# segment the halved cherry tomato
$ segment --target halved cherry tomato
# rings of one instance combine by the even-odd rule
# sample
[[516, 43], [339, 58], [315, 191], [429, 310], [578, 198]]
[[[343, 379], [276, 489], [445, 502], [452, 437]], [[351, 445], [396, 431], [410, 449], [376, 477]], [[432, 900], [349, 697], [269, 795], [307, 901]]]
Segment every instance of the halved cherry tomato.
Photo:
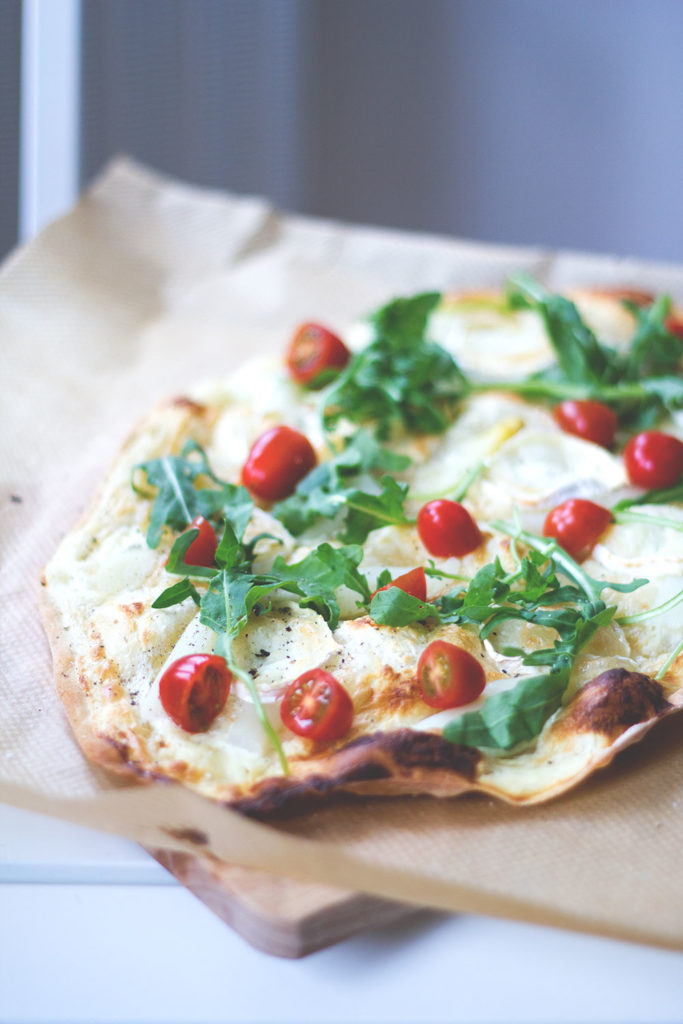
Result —
[[426, 601], [426, 579], [424, 567], [419, 567], [397, 577], [390, 582], [373, 593], [372, 598], [377, 593], [387, 590], [393, 586], [409, 594], [422, 601]]
[[317, 461], [314, 449], [304, 435], [286, 426], [278, 426], [272, 428], [259, 437], [253, 445], [242, 470], [242, 483], [258, 497], [270, 502], [278, 501], [290, 495], [294, 490], [298, 482], [315, 466]]
[[429, 644], [422, 653], [419, 659], [417, 669], [418, 683], [424, 702], [432, 707], [444, 709], [462, 706], [476, 700], [485, 687], [486, 679], [483, 667], [479, 661], [468, 652], [453, 644], [443, 640], [436, 640]]
[[185, 555], [185, 562], [190, 565], [209, 567], [213, 566], [215, 561], [215, 555], [218, 544], [217, 535], [211, 523], [202, 516], [197, 516], [190, 523], [188, 529], [198, 529], [199, 533], [195, 540], [190, 544]]
[[664, 320], [664, 326], [669, 332], [679, 338], [683, 341], [683, 315], [672, 314]]
[[658, 431], [644, 431], [631, 438], [624, 449], [624, 458], [627, 474], [631, 483], [647, 489], [675, 487], [683, 475], [683, 442], [674, 436]]
[[351, 353], [341, 339], [327, 328], [315, 323], [306, 323], [299, 327], [294, 336], [287, 351], [286, 361], [289, 372], [293, 379], [303, 385], [314, 387], [321, 375], [326, 371], [341, 369], [350, 361]]
[[553, 538], [577, 561], [582, 561], [590, 552], [600, 536], [610, 523], [612, 516], [609, 510], [588, 500], [576, 498], [566, 501], [550, 511], [545, 520], [543, 531], [544, 536]]
[[417, 531], [422, 543], [430, 554], [439, 557], [461, 557], [476, 549], [482, 542], [483, 538], [476, 524], [470, 514], [460, 503], [447, 499], [439, 499], [427, 503], [421, 509], [417, 518]]
[[618, 424], [618, 419], [616, 414], [612, 409], [600, 402], [589, 400], [576, 401], [568, 400], [562, 402], [553, 409], [553, 417], [560, 427], [566, 432], [607, 448], [612, 447]]
[[349, 731], [353, 717], [353, 705], [349, 694], [333, 675], [321, 669], [313, 669], [303, 674], [290, 684], [284, 695], [281, 706], [281, 718], [284, 725], [291, 731], [298, 735], [309, 739], [322, 741], [339, 739]]
[[178, 726], [190, 733], [204, 732], [208, 729], [225, 705], [233, 677], [224, 658], [216, 655], [202, 654], [192, 654], [180, 658], [171, 664], [161, 677], [159, 685], [159, 696], [164, 709]]

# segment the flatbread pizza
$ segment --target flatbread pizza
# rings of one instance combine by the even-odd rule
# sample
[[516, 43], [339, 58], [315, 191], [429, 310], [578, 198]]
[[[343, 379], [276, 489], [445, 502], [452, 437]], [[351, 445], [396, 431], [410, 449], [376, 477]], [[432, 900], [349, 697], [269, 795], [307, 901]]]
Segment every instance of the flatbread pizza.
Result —
[[176, 781], [255, 816], [307, 805], [337, 792], [450, 796], [477, 790], [520, 805], [546, 800], [575, 785], [683, 703], [683, 322], [668, 300], [631, 291], [552, 294], [530, 279], [518, 278], [503, 293], [425, 294], [394, 300], [340, 336], [321, 324], [304, 324], [273, 358], [251, 361], [226, 378], [206, 382], [153, 410], [130, 436], [83, 521], [64, 538], [42, 577], [43, 605], [59, 691], [82, 750], [99, 765], [136, 779]]

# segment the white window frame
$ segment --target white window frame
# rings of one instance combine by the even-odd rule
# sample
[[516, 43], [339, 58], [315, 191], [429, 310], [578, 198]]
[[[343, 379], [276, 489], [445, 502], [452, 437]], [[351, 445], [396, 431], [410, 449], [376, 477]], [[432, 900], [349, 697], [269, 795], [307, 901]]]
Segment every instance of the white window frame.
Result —
[[79, 189], [80, 139], [80, 110], [81, 0], [22, 0], [22, 23], [19, 206], [19, 236], [22, 241], [30, 239], [48, 223], [68, 210], [76, 200]]

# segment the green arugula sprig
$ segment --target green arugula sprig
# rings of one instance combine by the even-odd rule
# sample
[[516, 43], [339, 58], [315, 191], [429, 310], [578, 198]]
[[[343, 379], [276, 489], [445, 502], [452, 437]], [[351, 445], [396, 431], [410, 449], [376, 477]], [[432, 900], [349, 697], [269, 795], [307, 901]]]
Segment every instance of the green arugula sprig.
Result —
[[[557, 359], [556, 365], [519, 381], [496, 382], [498, 388], [516, 392], [526, 397], [556, 401], [564, 399], [594, 399], [609, 405], [618, 413], [621, 424], [632, 429], [642, 429], [653, 425], [662, 414], [683, 408], [683, 377], [679, 371], [683, 348], [680, 338], [668, 331], [665, 321], [670, 309], [670, 299], [664, 295], [645, 309], [625, 302], [636, 319], [636, 330], [627, 351], [623, 353], [600, 342], [581, 317], [574, 303], [562, 296], [553, 294], [526, 275], [518, 275], [508, 281], [508, 299], [512, 307], [535, 309], [541, 316]], [[472, 385], [474, 390], [489, 390], [489, 381]]]
[[[345, 543], [363, 543], [370, 531], [385, 525], [401, 525], [414, 522], [406, 516], [403, 507], [409, 486], [396, 481], [390, 474], [403, 471], [410, 465], [410, 458], [393, 452], [379, 444], [368, 430], [359, 429], [345, 444], [342, 451], [317, 466], [301, 480], [291, 496], [275, 504], [271, 511], [294, 536], [298, 536], [321, 518], [334, 519], [345, 509], [339, 539]], [[367, 487], [376, 485], [379, 489], [371, 491], [361, 487], [362, 482]]]
[[388, 439], [396, 426], [413, 433], [431, 434], [443, 432], [452, 420], [457, 403], [468, 389], [466, 380], [452, 356], [443, 348], [425, 337], [429, 318], [441, 299], [440, 293], [432, 292], [394, 300], [370, 317], [375, 336], [370, 344], [354, 356], [325, 397], [323, 419], [325, 428], [330, 431], [342, 418], [361, 423], [372, 423], [378, 438]]
[[[591, 577], [552, 539], [537, 537], [510, 524], [496, 523], [495, 528], [514, 539], [512, 549], [517, 564], [512, 572], [506, 572], [499, 559], [483, 567], [467, 586], [457, 588], [433, 602], [424, 602], [395, 588], [377, 593], [370, 604], [370, 614], [378, 623], [396, 626], [431, 620], [475, 627], [481, 640], [485, 640], [506, 620], [515, 619], [554, 629], [558, 635], [552, 647], [528, 653], [518, 648], [505, 648], [502, 654], [521, 657], [524, 665], [543, 667], [546, 672], [521, 679], [514, 688], [489, 698], [480, 710], [468, 712], [446, 726], [442, 735], [452, 742], [507, 750], [536, 737], [550, 715], [560, 707], [574, 660], [598, 629], [612, 621], [616, 608], [605, 603], [601, 596], [605, 588], [629, 593], [648, 582], [642, 578], [625, 584], [597, 580]], [[516, 554], [516, 541], [524, 543], [529, 551], [522, 557]]]
[[[146, 539], [149, 547], [157, 548], [165, 525], [176, 531], [185, 529], [194, 518], [200, 515], [208, 519], [220, 516], [231, 520], [239, 532], [243, 532], [251, 515], [253, 502], [246, 488], [221, 481], [213, 472], [203, 449], [195, 440], [189, 440], [184, 446], [180, 455], [169, 455], [140, 463], [134, 467], [131, 484], [136, 493], [145, 498], [154, 497]], [[145, 473], [147, 487], [143, 487], [136, 481], [139, 473]], [[207, 481], [211, 486], [199, 487], [202, 480]]]

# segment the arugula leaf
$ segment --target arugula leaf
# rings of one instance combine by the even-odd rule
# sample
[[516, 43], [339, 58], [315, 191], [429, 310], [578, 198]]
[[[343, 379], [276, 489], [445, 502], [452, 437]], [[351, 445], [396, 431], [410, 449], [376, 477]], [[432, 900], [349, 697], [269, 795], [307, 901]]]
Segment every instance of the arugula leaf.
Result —
[[151, 607], [157, 609], [163, 609], [184, 602], [189, 596], [198, 606], [200, 603], [200, 597], [198, 592], [187, 576], [177, 583], [167, 588], [156, 598]]
[[186, 574], [191, 577], [200, 578], [212, 578], [216, 572], [215, 568], [193, 565], [185, 562], [185, 556], [189, 548], [199, 534], [199, 529], [193, 528], [181, 534], [174, 542], [166, 564], [166, 569], [169, 573], [178, 574]]
[[666, 320], [671, 308], [671, 299], [667, 296], [659, 296], [651, 306], [643, 307], [627, 301], [623, 303], [636, 319], [636, 330], [623, 364], [622, 379], [636, 381], [642, 378], [666, 376], [676, 369], [683, 353], [683, 344], [680, 338], [670, 332], [666, 326]]
[[[157, 492], [152, 509], [146, 539], [151, 548], [157, 547], [161, 539], [163, 527], [167, 525], [177, 530], [183, 530], [193, 518], [201, 513], [199, 492], [195, 485], [197, 478], [206, 472], [205, 460], [193, 460], [185, 456], [191, 454], [186, 445], [179, 457], [170, 455], [138, 464], [134, 469], [133, 474], [139, 471], [146, 475], [147, 484], [157, 488]], [[147, 496], [145, 491], [138, 487], [133, 477], [133, 486], [137, 493]]]
[[[157, 489], [151, 513], [146, 539], [149, 546], [155, 549], [160, 542], [164, 525], [181, 531], [198, 515], [213, 519], [220, 515], [232, 520], [241, 537], [251, 515], [254, 503], [246, 488], [221, 481], [213, 472], [203, 449], [195, 440], [189, 440], [184, 446], [179, 456], [170, 455], [140, 463], [133, 468], [132, 488], [141, 496], [149, 497], [148, 492], [135, 483], [136, 472], [145, 473], [147, 485]], [[201, 477], [210, 480], [214, 487], [197, 487], [198, 482]]]
[[497, 387], [534, 398], [544, 398], [552, 400], [592, 398], [612, 406], [618, 414], [622, 425], [634, 429], [652, 426], [665, 411], [673, 412], [683, 407], [683, 378], [679, 372], [683, 346], [680, 339], [666, 328], [666, 317], [670, 303], [668, 297], [662, 297], [646, 310], [625, 302], [636, 318], [636, 329], [627, 352], [623, 354], [600, 342], [582, 319], [575, 305], [563, 297], [551, 294], [526, 275], [519, 275], [509, 281], [509, 299], [513, 307], [536, 309], [544, 320], [549, 340], [557, 355], [557, 365], [520, 381], [475, 383], [471, 390], [482, 391]]
[[345, 531], [340, 537], [345, 542], [362, 543], [372, 529], [391, 523], [411, 522], [403, 514], [403, 502], [407, 488], [387, 476], [382, 477], [382, 494], [372, 494], [358, 487], [359, 479], [366, 479], [379, 471], [400, 472], [410, 465], [410, 458], [395, 453], [384, 447], [367, 431], [360, 429], [350, 439], [343, 450], [331, 459], [316, 466], [298, 485], [293, 495], [273, 506], [272, 512], [294, 536], [298, 536], [322, 517], [332, 519], [346, 509]]
[[[430, 618], [441, 619], [438, 610], [433, 603], [421, 600], [393, 585], [386, 590], [379, 590], [372, 598], [369, 611], [372, 618], [379, 624], [400, 627], [406, 626], [416, 622], [423, 622]], [[391, 574], [386, 582], [391, 582]]]
[[569, 671], [565, 668], [559, 671], [527, 677], [519, 681], [515, 687], [489, 698], [480, 710], [467, 712], [444, 727], [442, 735], [451, 742], [471, 746], [507, 750], [534, 739], [541, 731], [548, 718], [558, 710], [568, 683]]
[[402, 427], [410, 432], [430, 434], [443, 432], [452, 420], [455, 404], [467, 392], [467, 381], [450, 354], [426, 337], [428, 319], [440, 300], [440, 293], [426, 293], [395, 300], [371, 316], [375, 340], [354, 356], [326, 397], [323, 415], [324, 426], [329, 430], [343, 417], [356, 422], [373, 422], [377, 437], [388, 438], [394, 427]]
[[549, 340], [555, 352], [559, 366], [565, 379], [571, 383], [598, 386], [612, 381], [615, 376], [618, 352], [601, 344], [582, 319], [574, 303], [560, 295], [551, 294], [526, 275], [520, 275], [510, 280], [510, 289], [516, 289], [526, 298], [531, 301], [544, 320]]
[[370, 321], [374, 326], [377, 336], [385, 339], [396, 349], [411, 349], [416, 340], [423, 337], [427, 327], [429, 317], [441, 300], [441, 293], [431, 292], [416, 295], [412, 297], [394, 299], [370, 316]]
[[346, 587], [359, 595], [365, 605], [369, 603], [371, 594], [368, 581], [358, 568], [363, 556], [363, 549], [355, 544], [336, 548], [324, 542], [311, 552], [300, 562], [287, 564], [281, 556], [275, 559], [272, 569], [272, 576], [278, 578], [285, 589], [292, 589], [303, 597], [299, 602], [302, 607], [311, 607], [324, 617], [332, 630], [337, 627], [340, 613], [336, 593], [340, 587]]
[[403, 506], [408, 492], [408, 484], [399, 483], [392, 476], [384, 475], [381, 481], [382, 491], [377, 495], [358, 490], [349, 490], [344, 498], [347, 511], [343, 532], [339, 538], [346, 543], [362, 543], [372, 530], [388, 525], [405, 525], [415, 522], [404, 514]]

